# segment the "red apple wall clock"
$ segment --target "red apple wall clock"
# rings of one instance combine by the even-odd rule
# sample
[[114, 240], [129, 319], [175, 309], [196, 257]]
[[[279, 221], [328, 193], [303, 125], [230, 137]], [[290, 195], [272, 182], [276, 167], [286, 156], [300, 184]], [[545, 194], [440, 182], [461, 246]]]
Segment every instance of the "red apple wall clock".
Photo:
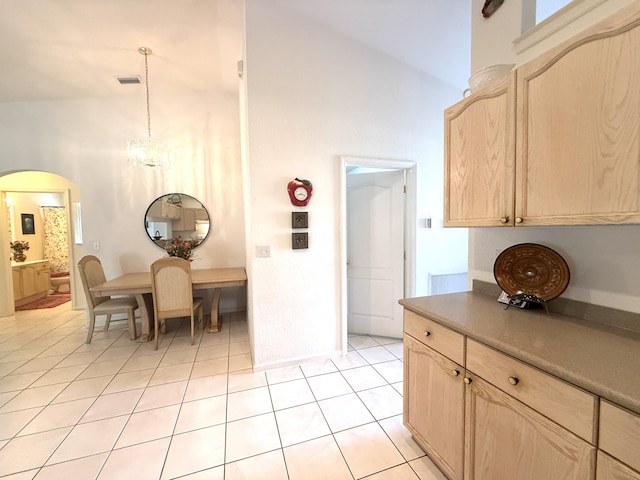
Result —
[[295, 206], [306, 206], [311, 198], [313, 188], [310, 181], [297, 178], [289, 182], [287, 186], [287, 190], [290, 198], [291, 203]]

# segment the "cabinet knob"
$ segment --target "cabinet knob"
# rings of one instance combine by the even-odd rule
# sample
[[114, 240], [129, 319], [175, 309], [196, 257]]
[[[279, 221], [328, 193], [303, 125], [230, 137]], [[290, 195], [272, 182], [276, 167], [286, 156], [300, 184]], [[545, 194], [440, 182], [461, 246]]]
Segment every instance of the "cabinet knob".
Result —
[[523, 223], [523, 218], [521, 217], [516, 217], [515, 222], [516, 224], [520, 224]]
[[472, 383], [472, 379], [468, 377], [465, 377], [464, 379], [464, 383], [468, 385], [470, 385]]
[[510, 384], [515, 386], [516, 385], [519, 383], [519, 379], [516, 377], [509, 377], [508, 380]]
[[505, 217], [500, 218], [500, 222], [503, 224], [505, 224], [509, 222], [509, 217], [507, 216], [503, 216]]
[[460, 373], [460, 371], [456, 369], [452, 369], [454, 370], [451, 370], [451, 374], [454, 376], [458, 376]]
[[425, 336], [428, 337], [431, 335], [431, 332], [427, 331], [425, 331]]

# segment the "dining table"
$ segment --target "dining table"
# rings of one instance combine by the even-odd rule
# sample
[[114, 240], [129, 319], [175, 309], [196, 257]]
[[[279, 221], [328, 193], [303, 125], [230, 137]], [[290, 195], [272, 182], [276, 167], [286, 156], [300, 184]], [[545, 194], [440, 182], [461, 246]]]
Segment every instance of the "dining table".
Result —
[[[91, 291], [97, 296], [107, 296], [132, 295], [136, 298], [140, 312], [142, 324], [141, 335], [137, 338], [137, 342], [145, 342], [153, 340], [154, 330], [154, 315], [151, 280], [151, 276], [150, 272], [139, 272], [127, 273], [92, 287]], [[247, 278], [245, 269], [241, 267], [232, 268], [217, 268], [191, 269], [193, 290], [206, 290], [212, 292], [211, 305], [211, 320], [208, 332], [213, 333], [220, 332], [222, 321], [219, 314], [219, 305], [221, 289], [227, 287], [236, 287], [246, 285]]]

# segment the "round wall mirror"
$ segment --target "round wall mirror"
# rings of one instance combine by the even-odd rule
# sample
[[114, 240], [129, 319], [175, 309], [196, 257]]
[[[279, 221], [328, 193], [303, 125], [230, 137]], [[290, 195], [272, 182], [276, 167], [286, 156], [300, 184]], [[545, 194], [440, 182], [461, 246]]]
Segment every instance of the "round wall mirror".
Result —
[[200, 246], [210, 233], [210, 222], [209, 215], [202, 203], [189, 195], [178, 193], [170, 193], [162, 196], [153, 201], [147, 209], [144, 224], [148, 237], [158, 246], [164, 249], [166, 244], [174, 238], [179, 236], [186, 240], [191, 239], [197, 239]]

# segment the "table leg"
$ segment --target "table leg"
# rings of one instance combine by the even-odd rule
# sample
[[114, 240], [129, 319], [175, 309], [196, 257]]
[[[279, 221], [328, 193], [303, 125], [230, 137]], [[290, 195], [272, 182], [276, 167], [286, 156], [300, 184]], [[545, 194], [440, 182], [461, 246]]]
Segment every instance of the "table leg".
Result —
[[142, 326], [141, 329], [142, 330], [141, 335], [137, 338], [137, 342], [145, 342], [153, 340], [154, 334], [153, 321], [154, 323], [153, 304], [152, 294], [134, 294], [140, 310]]
[[217, 333], [221, 331], [221, 324], [222, 322], [219, 316], [219, 302], [220, 298], [221, 290], [220, 288], [215, 288], [213, 294], [211, 305], [211, 322], [210, 327], [207, 333]]

